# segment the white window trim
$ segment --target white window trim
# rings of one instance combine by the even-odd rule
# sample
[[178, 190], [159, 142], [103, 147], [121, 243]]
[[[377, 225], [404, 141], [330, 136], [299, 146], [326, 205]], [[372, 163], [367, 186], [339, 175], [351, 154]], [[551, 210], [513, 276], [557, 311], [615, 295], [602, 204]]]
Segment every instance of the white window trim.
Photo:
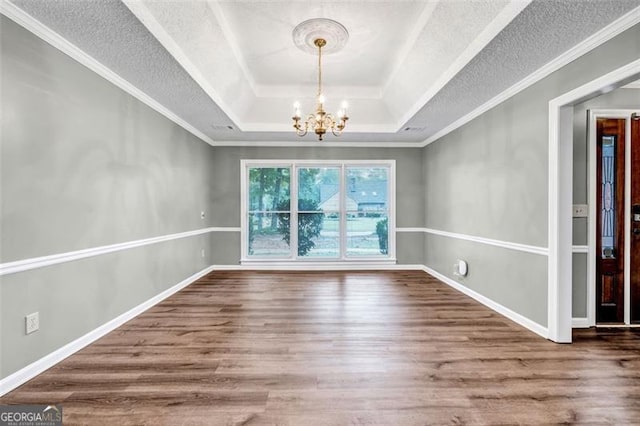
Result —
[[[332, 264], [349, 265], [396, 264], [396, 160], [307, 160], [241, 159], [241, 165], [241, 264], [260, 265], [285, 265], [289, 264], [304, 265]], [[388, 210], [388, 255], [384, 257], [360, 257], [346, 256], [346, 238], [341, 238], [341, 257], [325, 259], [319, 258], [298, 258], [293, 248], [289, 257], [277, 257], [272, 258], [262, 257], [249, 257], [247, 236], [248, 228], [248, 210], [247, 195], [248, 171], [250, 167], [262, 167], [260, 166], [291, 168], [291, 174], [290, 189], [292, 206], [297, 206], [297, 178], [293, 178], [296, 171], [296, 166], [314, 167], [337, 167], [344, 168], [350, 166], [367, 167], [365, 166], [377, 167], [384, 166], [389, 168], [389, 188], [387, 196]], [[345, 195], [345, 181], [341, 178], [341, 204], [340, 209], [342, 213]], [[297, 232], [291, 232], [291, 247], [297, 247]], [[297, 229], [297, 215], [291, 214], [291, 229]], [[346, 225], [344, 215], [340, 213], [341, 229], [346, 229]]]

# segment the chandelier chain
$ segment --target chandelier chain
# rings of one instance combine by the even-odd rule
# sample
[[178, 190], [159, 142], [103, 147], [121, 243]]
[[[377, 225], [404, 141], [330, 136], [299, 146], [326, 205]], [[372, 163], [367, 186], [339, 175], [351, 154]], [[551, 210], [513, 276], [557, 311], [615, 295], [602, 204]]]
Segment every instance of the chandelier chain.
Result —
[[317, 43], [319, 52], [318, 57], [318, 95], [319, 97], [322, 93], [322, 61], [321, 63], [322, 55], [322, 43]]

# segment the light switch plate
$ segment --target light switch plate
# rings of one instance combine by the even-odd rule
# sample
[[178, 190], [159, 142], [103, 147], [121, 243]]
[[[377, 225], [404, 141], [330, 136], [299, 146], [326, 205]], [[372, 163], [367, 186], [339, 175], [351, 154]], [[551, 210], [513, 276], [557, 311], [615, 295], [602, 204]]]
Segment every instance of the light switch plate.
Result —
[[586, 217], [588, 217], [588, 205], [586, 204], [576, 204], [574, 205], [573, 206], [573, 212], [572, 216], [575, 218]]

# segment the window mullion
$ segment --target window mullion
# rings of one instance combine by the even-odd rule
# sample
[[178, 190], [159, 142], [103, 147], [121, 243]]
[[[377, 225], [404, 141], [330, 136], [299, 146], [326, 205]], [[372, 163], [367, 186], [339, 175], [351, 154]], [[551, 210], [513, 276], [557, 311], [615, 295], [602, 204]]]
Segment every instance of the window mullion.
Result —
[[345, 163], [341, 164], [340, 183], [340, 197], [339, 212], [340, 210], [339, 218], [340, 216], [339, 233], [340, 249], [339, 258], [344, 261], [346, 257], [346, 245], [347, 247], [346, 238], [346, 214], [347, 207], [346, 200], [346, 168]]
[[294, 164], [291, 165], [290, 196], [290, 247], [291, 253], [290, 258], [297, 260], [298, 258], [298, 166]]
[[249, 236], [248, 220], [250, 205], [247, 199], [249, 196], [249, 189], [250, 185], [249, 180], [250, 177], [248, 168], [250, 167], [245, 162], [243, 159], [241, 162], [241, 228], [242, 231], [241, 236], [241, 259], [247, 258], [249, 249], [248, 234]]

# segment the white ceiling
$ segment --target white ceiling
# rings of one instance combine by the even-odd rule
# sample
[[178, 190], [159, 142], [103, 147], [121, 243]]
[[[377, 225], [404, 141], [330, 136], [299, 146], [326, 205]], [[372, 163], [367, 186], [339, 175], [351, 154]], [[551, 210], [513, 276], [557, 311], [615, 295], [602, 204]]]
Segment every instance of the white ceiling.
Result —
[[328, 110], [336, 110], [343, 99], [349, 100], [351, 119], [341, 141], [366, 142], [420, 143], [628, 12], [640, 14], [640, 0], [592, 0], [584, 3], [572, 0], [406, 0], [309, 1], [119, 0], [76, 1], [12, 0], [13, 4], [99, 61], [216, 143], [228, 141], [297, 141], [291, 129], [292, 102], [299, 99], [303, 112], [311, 112], [316, 88], [317, 58], [294, 47], [291, 32], [296, 25], [310, 18], [323, 17], [337, 20], [349, 30], [349, 39], [343, 51], [323, 57], [323, 77]]
[[[301, 22], [316, 17], [329, 17], [339, 21], [349, 29], [349, 41], [342, 51], [324, 57], [326, 82], [334, 86], [354, 86], [378, 89], [386, 83], [395, 63], [400, 59], [401, 49], [407, 42], [423, 10], [428, 3], [412, 2], [378, 2], [374, 7], [369, 7], [364, 3], [320, 3], [305, 7], [289, 3], [274, 4], [269, 3], [225, 2], [219, 4], [220, 13], [219, 17], [227, 23], [229, 35], [235, 39], [235, 44], [247, 67], [248, 73], [262, 90], [270, 90], [270, 86], [295, 86], [310, 85], [312, 92], [316, 82], [316, 57], [307, 55], [294, 47], [291, 36], [292, 29]], [[276, 95], [283, 96], [279, 90]]]
[[351, 106], [349, 132], [397, 132], [406, 121], [461, 68], [470, 60], [526, 6], [529, 1], [515, 0], [401, 2], [395, 1], [321, 3], [317, 6], [299, 1], [277, 2], [174, 2], [142, 0], [124, 0], [125, 4], [242, 130], [285, 132], [291, 128], [290, 117], [294, 100], [300, 100], [304, 110], [311, 112], [314, 102], [317, 69], [315, 56], [302, 52], [293, 43], [291, 34], [296, 25], [315, 16], [341, 21], [351, 35], [344, 50], [326, 57], [324, 63], [324, 88], [328, 110], [337, 110], [342, 100], [348, 100]]

